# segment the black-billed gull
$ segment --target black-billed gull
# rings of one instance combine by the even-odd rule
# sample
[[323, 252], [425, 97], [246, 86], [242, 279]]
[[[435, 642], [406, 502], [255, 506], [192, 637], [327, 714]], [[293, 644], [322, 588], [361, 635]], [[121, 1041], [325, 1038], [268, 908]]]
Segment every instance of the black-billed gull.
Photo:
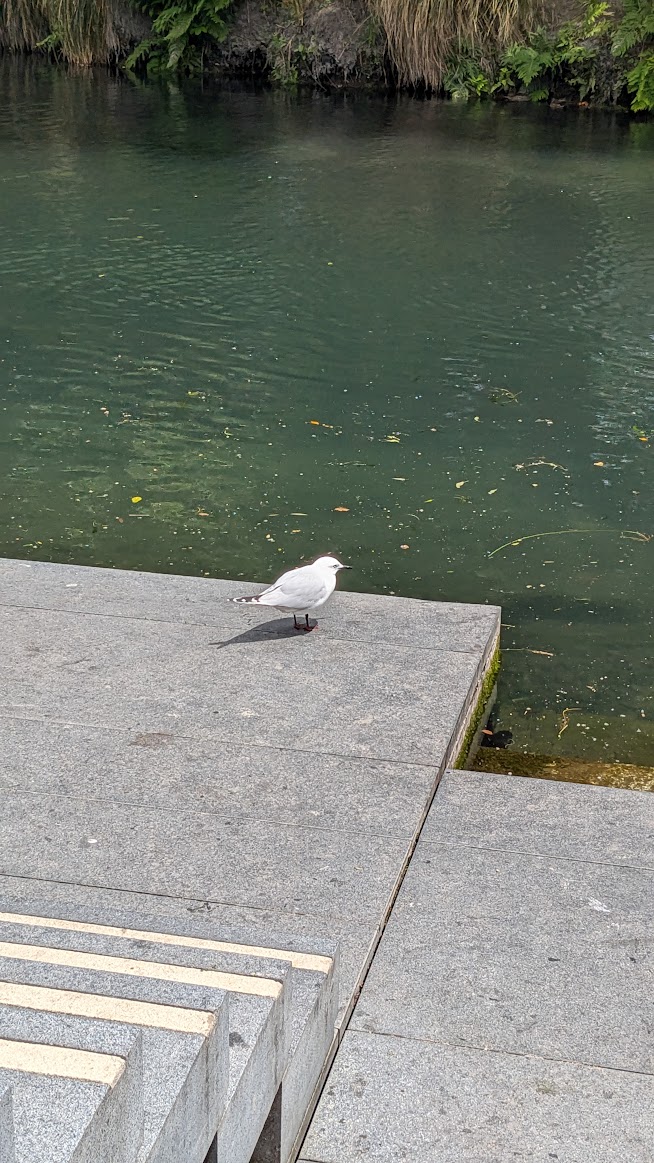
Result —
[[[336, 574], [341, 569], [352, 568], [343, 564], [334, 556], [322, 556], [312, 563], [287, 571], [272, 585], [257, 595], [229, 599], [237, 603], [256, 604], [273, 607], [283, 612], [293, 613], [295, 630], [312, 631], [318, 623], [310, 624], [308, 614], [323, 605], [334, 591], [336, 584]], [[298, 624], [297, 614], [304, 615], [305, 624]]]

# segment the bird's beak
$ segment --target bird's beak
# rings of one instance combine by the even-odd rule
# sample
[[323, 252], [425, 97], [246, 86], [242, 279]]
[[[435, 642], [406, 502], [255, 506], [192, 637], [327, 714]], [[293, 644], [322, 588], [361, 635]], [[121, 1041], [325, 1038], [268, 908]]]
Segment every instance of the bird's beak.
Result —
[[340, 565], [339, 568], [342, 569], [351, 569], [354, 568], [348, 565]]

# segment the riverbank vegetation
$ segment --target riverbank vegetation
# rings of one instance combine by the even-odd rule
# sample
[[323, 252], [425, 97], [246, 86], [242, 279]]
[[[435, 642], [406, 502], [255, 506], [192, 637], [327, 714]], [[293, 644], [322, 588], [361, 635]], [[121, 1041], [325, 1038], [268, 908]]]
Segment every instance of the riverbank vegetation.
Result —
[[126, 68], [128, 72], [217, 72], [246, 74], [288, 85], [315, 83], [326, 85], [358, 84], [444, 94], [458, 100], [483, 98], [620, 106], [637, 113], [654, 111], [654, 0], [578, 0], [420, 0], [66, 0], [0, 0], [0, 45], [9, 50], [47, 53], [76, 67], [105, 62]]

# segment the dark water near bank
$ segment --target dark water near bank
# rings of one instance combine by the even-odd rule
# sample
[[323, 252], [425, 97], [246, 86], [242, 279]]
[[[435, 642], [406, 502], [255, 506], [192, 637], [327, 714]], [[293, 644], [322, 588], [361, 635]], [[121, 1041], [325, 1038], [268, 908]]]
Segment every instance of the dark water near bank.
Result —
[[503, 604], [504, 612], [501, 726], [512, 729], [519, 749], [647, 763], [652, 757], [652, 577], [654, 573], [654, 123], [537, 109], [148, 87], [101, 75], [70, 75], [32, 62], [0, 61], [0, 555], [266, 580], [306, 555], [333, 550], [356, 567], [346, 582], [363, 590]]

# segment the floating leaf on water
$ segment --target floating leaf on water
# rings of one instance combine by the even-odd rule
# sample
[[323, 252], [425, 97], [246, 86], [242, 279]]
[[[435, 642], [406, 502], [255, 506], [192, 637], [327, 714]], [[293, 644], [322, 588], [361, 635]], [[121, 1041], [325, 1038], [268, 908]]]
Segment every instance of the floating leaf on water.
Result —
[[400, 477], [393, 477], [392, 479], [396, 481], [406, 481], [406, 478]]
[[338, 507], [335, 507], [334, 511], [339, 512], [348, 512], [350, 511], [348, 507], [340, 506], [336, 506]]
[[457, 482], [455, 485], [456, 488], [459, 489], [463, 487], [467, 482], [466, 480], [462, 480], [464, 481]]
[[312, 425], [316, 426], [320, 426], [320, 421], [316, 420], [311, 420], [308, 422]]
[[407, 550], [410, 548], [408, 544], [401, 544], [400, 547], [401, 550]]
[[142, 497], [137, 495], [138, 496], [133, 496], [131, 499], [132, 503], [136, 504], [142, 501]]
[[298, 534], [302, 531], [299, 529], [293, 529], [289, 532], [291, 532], [291, 534]]
[[594, 466], [599, 467], [604, 467], [605, 463], [606, 462], [600, 461], [595, 461], [597, 462], [593, 462]]
[[400, 442], [400, 437], [396, 435], [391, 434], [383, 438], [385, 442], [398, 443]]
[[495, 488], [488, 491], [488, 495], [492, 495], [496, 493], [498, 491], [497, 488]]
[[290, 515], [298, 517], [304, 517], [308, 515], [307, 513], [301, 512], [292, 512]]

